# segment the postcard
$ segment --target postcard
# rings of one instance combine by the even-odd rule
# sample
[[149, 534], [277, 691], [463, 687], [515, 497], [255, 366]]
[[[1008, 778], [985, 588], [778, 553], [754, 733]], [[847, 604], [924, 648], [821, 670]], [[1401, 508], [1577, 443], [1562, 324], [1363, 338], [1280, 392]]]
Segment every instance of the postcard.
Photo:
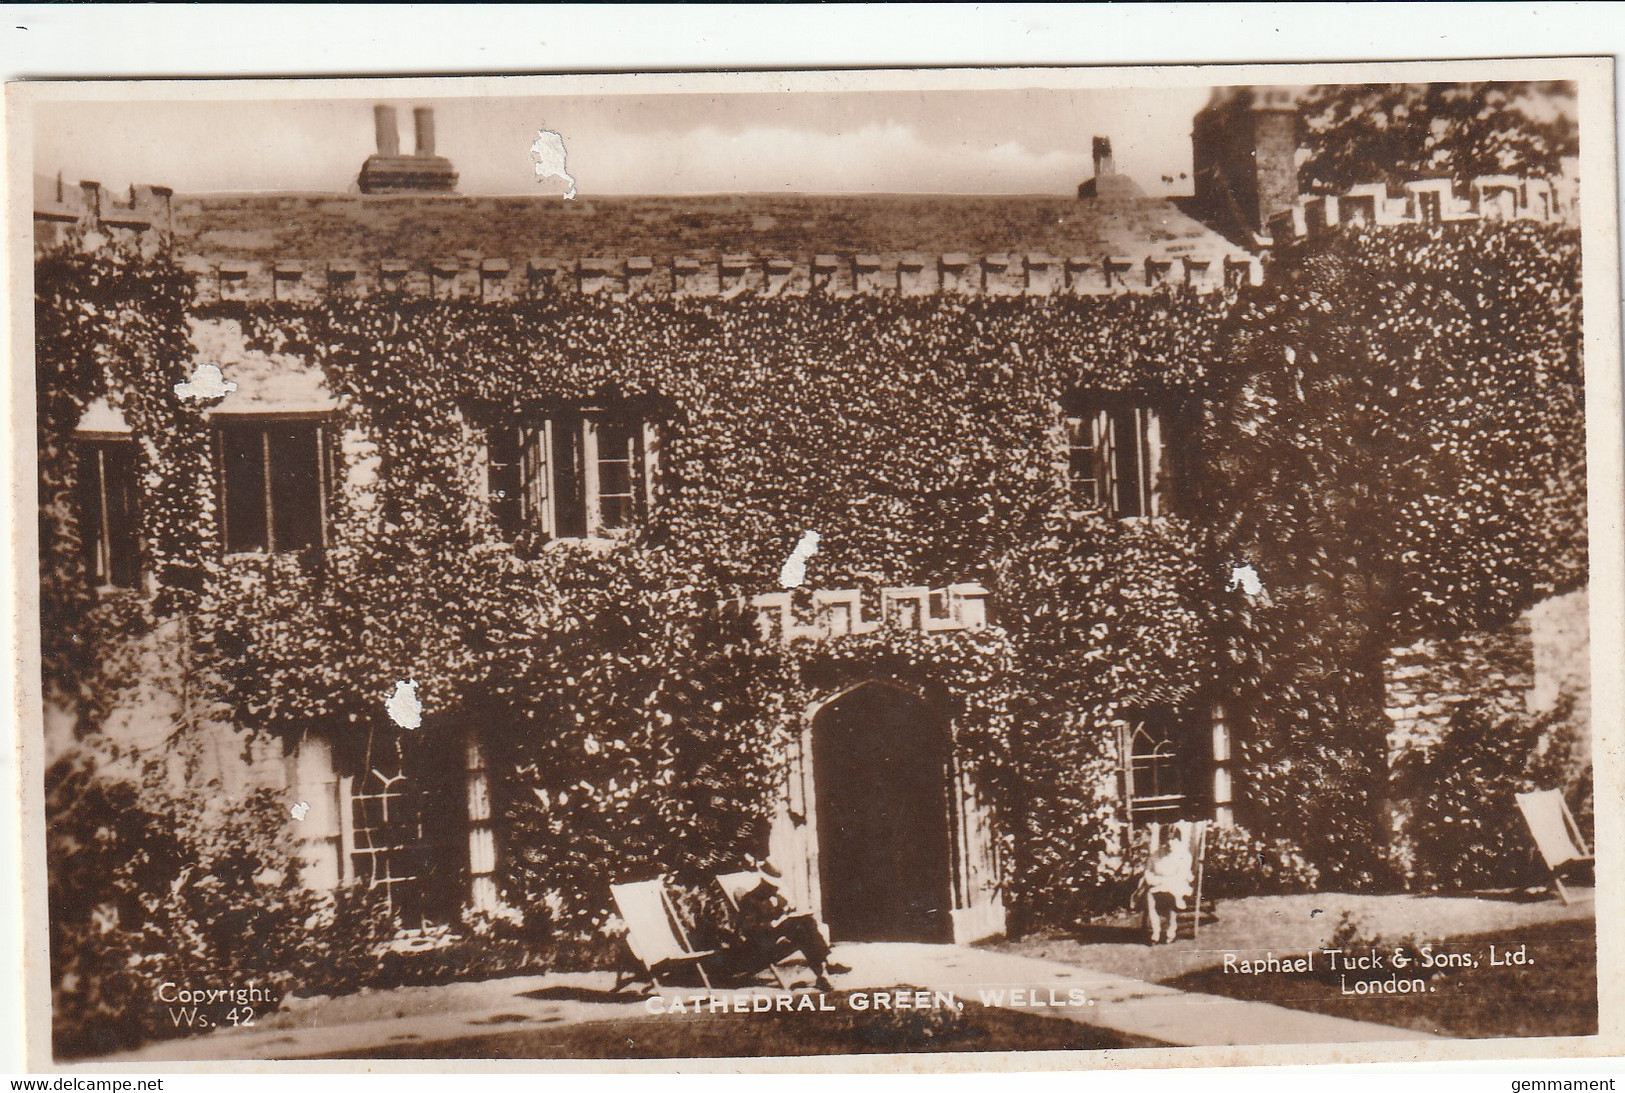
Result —
[[1532, 59], [1335, 65], [923, 70], [359, 80], [43, 82], [8, 85], [16, 332], [17, 578], [32, 1066], [193, 1071], [408, 1060], [429, 1069], [695, 1067], [863, 1070], [1133, 1067], [1617, 1053], [1619, 960], [1597, 925], [1618, 907], [1620, 800], [1620, 393], [1611, 61]]

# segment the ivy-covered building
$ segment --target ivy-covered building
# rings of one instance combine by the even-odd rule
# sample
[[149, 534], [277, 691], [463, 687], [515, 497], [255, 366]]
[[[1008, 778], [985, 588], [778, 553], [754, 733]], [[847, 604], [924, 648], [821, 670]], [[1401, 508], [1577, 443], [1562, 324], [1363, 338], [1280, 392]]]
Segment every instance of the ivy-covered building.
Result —
[[[1229, 94], [1197, 118], [1197, 201], [1153, 199], [1115, 168], [1105, 139], [1078, 197], [460, 197], [422, 109], [416, 155], [401, 155], [387, 106], [357, 194], [179, 195], [141, 187], [125, 208], [92, 185], [42, 181], [38, 209], [43, 640], [49, 730], [57, 753], [94, 737], [104, 769], [143, 769], [179, 795], [212, 785], [210, 809], [262, 788], [287, 805], [285, 844], [307, 888], [374, 893], [407, 928], [516, 912], [556, 930], [592, 931], [608, 912], [607, 884], [665, 872], [688, 882], [769, 855], [838, 939], [971, 940], [1108, 905], [1132, 886], [1132, 832], [1149, 820], [1211, 818], [1237, 869], [1366, 877], [1383, 851], [1385, 630], [1337, 685], [1281, 665], [1280, 649], [1347, 653], [1339, 637], [1299, 641], [1315, 604], [1352, 621], [1360, 608], [1317, 574], [1273, 568], [1259, 481], [1247, 448], [1285, 412], [1266, 370], [1280, 368], [1281, 285], [1313, 268], [1289, 252], [1384, 225], [1399, 233], [1493, 232], [1548, 245], [1565, 210], [1550, 183], [1515, 180], [1285, 201], [1294, 166], [1290, 102]], [[1542, 326], [1543, 398], [1557, 415], [1576, 406], [1576, 334]], [[1584, 583], [1583, 522], [1562, 569], [1509, 573], [1508, 610]], [[1566, 433], [1534, 474], [1585, 483]], [[1404, 638], [1485, 623], [1418, 617]], [[1554, 524], [1572, 530], [1573, 492], [1549, 499]]]

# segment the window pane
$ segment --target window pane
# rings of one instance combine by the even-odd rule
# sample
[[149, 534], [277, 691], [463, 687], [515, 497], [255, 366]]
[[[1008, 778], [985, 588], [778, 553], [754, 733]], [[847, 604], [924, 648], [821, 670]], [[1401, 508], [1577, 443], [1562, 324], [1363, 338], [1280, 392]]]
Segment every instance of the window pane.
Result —
[[1137, 410], [1125, 410], [1112, 414], [1116, 486], [1116, 515], [1125, 517], [1146, 515], [1143, 499], [1143, 478], [1141, 464], [1143, 441], [1140, 428], [1142, 416]]
[[223, 472], [221, 514], [225, 523], [225, 543], [227, 552], [262, 551], [268, 546], [265, 500], [265, 470], [262, 432], [257, 426], [228, 426], [221, 429], [220, 438]]
[[[356, 782], [352, 797], [355, 843], [352, 860], [357, 881], [387, 897], [390, 908], [403, 927], [414, 928], [455, 919], [468, 883], [467, 797], [462, 763], [431, 762], [422, 754], [413, 760], [410, 767], [378, 761]], [[387, 777], [380, 774], [379, 765], [390, 772]]]
[[582, 419], [572, 415], [553, 418], [552, 436], [553, 442], [552, 463], [554, 491], [555, 536], [565, 538], [579, 538], [587, 535], [583, 460], [582, 453]]
[[627, 529], [633, 526], [633, 511], [630, 497], [617, 497], [605, 496], [600, 498], [600, 514], [603, 526], [607, 530]]
[[598, 451], [599, 457], [598, 478], [600, 518], [606, 530], [630, 529], [634, 522], [634, 494], [633, 487], [637, 429], [634, 424], [621, 420], [605, 420], [600, 423], [598, 433]]
[[77, 509], [79, 516], [79, 527], [86, 570], [92, 584], [105, 583], [105, 540], [102, 524], [102, 480], [99, 451], [96, 445], [86, 445], [79, 453]]
[[631, 497], [631, 480], [629, 461], [623, 460], [601, 460], [599, 480], [601, 496], [608, 497], [612, 496]]
[[1149, 410], [1145, 411], [1147, 463], [1151, 480], [1147, 483], [1146, 494], [1155, 501], [1155, 515], [1165, 516], [1179, 511], [1180, 501], [1179, 494], [1181, 471], [1179, 462], [1183, 436], [1181, 430], [1185, 423], [1182, 415], [1174, 411]]
[[1103, 502], [1104, 483], [1099, 479], [1095, 431], [1096, 417], [1067, 417], [1066, 422], [1068, 445], [1068, 472], [1071, 494], [1075, 501], [1087, 507], [1099, 507]]
[[320, 546], [323, 540], [322, 525], [323, 509], [319, 428], [314, 425], [271, 425], [266, 428], [271, 457], [271, 502], [275, 548], [280, 552]]
[[513, 538], [521, 528], [521, 501], [522, 497], [521, 466], [521, 444], [518, 430], [509, 426], [490, 429], [487, 434], [487, 492], [492, 516], [502, 534], [507, 538]]
[[1132, 812], [1137, 821], [1197, 818], [1210, 802], [1204, 787], [1211, 771], [1212, 753], [1207, 741], [1193, 729], [1194, 722], [1170, 708], [1149, 709], [1137, 716], [1130, 743], [1133, 784]]
[[621, 419], [602, 419], [599, 424], [599, 454], [601, 460], [611, 460], [629, 462], [634, 454], [637, 428], [631, 423]]
[[555, 535], [552, 503], [552, 452], [549, 438], [551, 425], [545, 421], [536, 427], [526, 427], [519, 432], [520, 460], [520, 507], [517, 529], [529, 528], [548, 536]]
[[103, 447], [105, 483], [109, 572], [105, 575], [108, 582], [117, 587], [134, 588], [139, 582], [138, 518], [135, 446], [133, 442], [109, 443]]

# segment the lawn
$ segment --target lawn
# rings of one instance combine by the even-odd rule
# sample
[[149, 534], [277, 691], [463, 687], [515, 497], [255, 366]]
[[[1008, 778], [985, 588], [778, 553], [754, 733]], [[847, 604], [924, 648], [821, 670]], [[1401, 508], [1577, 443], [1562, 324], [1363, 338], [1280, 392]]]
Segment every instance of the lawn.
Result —
[[[1481, 955], [1477, 967], [1444, 969], [1427, 977], [1425, 994], [1345, 995], [1336, 975], [1233, 974], [1215, 966], [1164, 981], [1170, 986], [1454, 1037], [1475, 1038], [1591, 1035], [1598, 1031], [1595, 921], [1580, 918], [1452, 939], [1438, 950]], [[1492, 944], [1502, 953], [1526, 946], [1531, 964], [1491, 966], [1483, 956]]]
[[1018, 1011], [990, 1008], [964, 1000], [962, 1010], [882, 1013], [852, 1010], [847, 1002], [852, 992], [838, 991], [826, 995], [834, 1012], [740, 1013], [653, 1016], [527, 1028], [449, 1040], [382, 1044], [362, 1052], [334, 1054], [326, 1058], [537, 1059], [642, 1059], [797, 1056], [911, 1052], [1094, 1050], [1163, 1046], [1159, 1041]]

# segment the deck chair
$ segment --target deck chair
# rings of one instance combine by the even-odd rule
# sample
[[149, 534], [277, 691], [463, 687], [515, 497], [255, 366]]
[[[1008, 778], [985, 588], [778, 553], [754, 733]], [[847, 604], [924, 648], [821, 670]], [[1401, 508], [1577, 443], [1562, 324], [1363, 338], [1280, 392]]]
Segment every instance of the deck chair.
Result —
[[1538, 852], [1548, 869], [1554, 889], [1564, 904], [1571, 902], [1561, 877], [1579, 868], [1594, 867], [1594, 859], [1560, 791], [1553, 789], [1516, 794], [1517, 804], [1525, 819]]
[[[715, 950], [693, 950], [662, 879], [648, 881], [611, 885], [611, 893], [617, 909], [627, 928], [627, 943], [632, 955], [646, 973], [652, 988], [662, 987], [661, 977], [676, 969], [693, 966], [708, 991], [711, 986], [703, 961], [715, 954]], [[641, 977], [634, 971], [618, 973], [614, 991]]]
[[[744, 871], [717, 875], [716, 882], [731, 913], [737, 923], [740, 913], [740, 900], [761, 883], [761, 875], [753, 871]], [[781, 989], [788, 989], [790, 984], [782, 965], [783, 961], [775, 961], [766, 968]]]
[[[1203, 886], [1205, 867], [1205, 848], [1208, 820], [1195, 821], [1177, 821], [1166, 824], [1154, 822], [1147, 824], [1149, 839], [1147, 855], [1154, 854], [1162, 844], [1165, 828], [1180, 828], [1191, 850], [1193, 868], [1193, 897], [1186, 912], [1190, 915], [1193, 939], [1199, 939], [1203, 902]], [[1176, 933], [1179, 915], [1176, 911], [1175, 919]]]

